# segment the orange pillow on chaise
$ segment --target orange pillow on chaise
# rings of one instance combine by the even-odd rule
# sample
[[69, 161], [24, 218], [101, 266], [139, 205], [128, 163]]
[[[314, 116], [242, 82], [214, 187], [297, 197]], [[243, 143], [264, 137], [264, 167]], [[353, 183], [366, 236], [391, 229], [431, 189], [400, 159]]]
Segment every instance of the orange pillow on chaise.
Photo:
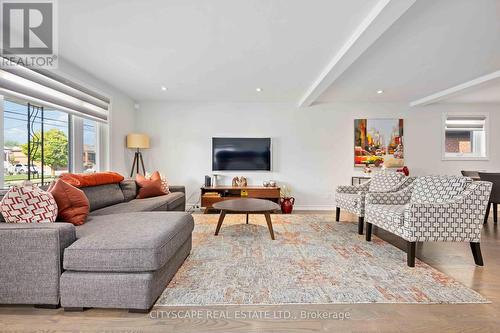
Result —
[[62, 174], [59, 178], [71, 185], [79, 188], [83, 187], [94, 186], [119, 183], [124, 180], [123, 176], [115, 172], [97, 172], [99, 173], [78, 174], [68, 173]]
[[49, 187], [48, 192], [50, 192], [56, 201], [58, 208], [58, 220], [71, 223], [74, 225], [80, 225], [84, 224], [89, 213], [90, 204], [86, 196], [83, 191], [71, 185], [60, 179], [58, 179]]
[[162, 180], [160, 175], [158, 171], [155, 171], [149, 179], [143, 176], [144, 175], [137, 174], [136, 179], [139, 189], [138, 194], [136, 198], [138, 199], [142, 199], [146, 198], [159, 196], [167, 194], [164, 190], [162, 184]]

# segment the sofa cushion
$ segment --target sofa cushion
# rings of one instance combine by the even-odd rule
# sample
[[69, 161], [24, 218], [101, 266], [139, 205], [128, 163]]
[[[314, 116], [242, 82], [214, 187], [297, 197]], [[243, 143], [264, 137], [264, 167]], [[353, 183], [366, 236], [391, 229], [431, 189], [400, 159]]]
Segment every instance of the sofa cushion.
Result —
[[119, 183], [124, 180], [124, 177], [119, 174], [115, 172], [98, 172], [94, 173], [82, 173], [78, 174], [74, 173], [64, 173], [60, 175], [60, 179], [74, 186], [79, 188], [92, 186], [96, 186], [108, 184], [114, 184]]
[[418, 177], [414, 184], [414, 185], [410, 202], [415, 203], [440, 203], [448, 201], [452, 199], [464, 191], [467, 186], [471, 183], [471, 179], [466, 177], [454, 176], [424, 176], [422, 177]]
[[57, 204], [58, 212], [58, 221], [67, 222], [76, 225], [84, 224], [89, 213], [89, 201], [83, 191], [71, 185], [60, 179], [59, 179], [50, 186], [49, 191], [53, 196]]
[[405, 175], [399, 172], [389, 171], [382, 171], [374, 173], [371, 179], [369, 186], [369, 192], [389, 192], [393, 191], [402, 182], [405, 177]]
[[119, 184], [109, 184], [96, 186], [86, 187], [81, 188], [89, 200], [90, 204], [90, 212], [101, 208], [120, 203], [124, 202], [125, 198]]
[[167, 210], [171, 211], [180, 206], [183, 206], [185, 203], [185, 194], [181, 192], [172, 192], [166, 196], [168, 198], [167, 203]]
[[176, 252], [191, 235], [194, 225], [193, 217], [189, 213], [179, 212], [142, 212], [89, 217], [87, 223], [76, 228], [78, 240], [64, 250], [64, 266], [65, 270], [104, 272], [133, 272], [154, 271], [163, 266]]
[[143, 199], [136, 199], [129, 201], [106, 207], [94, 211], [89, 215], [93, 216], [114, 214], [125, 213], [137, 212], [158, 211], [165, 211], [170, 210], [180, 204], [183, 204], [184, 200], [184, 193], [170, 193], [170, 194], [161, 196]]
[[136, 198], [137, 192], [137, 185], [134, 179], [126, 179], [119, 184], [124, 196], [124, 198], [126, 202], [131, 201], [131, 200]]

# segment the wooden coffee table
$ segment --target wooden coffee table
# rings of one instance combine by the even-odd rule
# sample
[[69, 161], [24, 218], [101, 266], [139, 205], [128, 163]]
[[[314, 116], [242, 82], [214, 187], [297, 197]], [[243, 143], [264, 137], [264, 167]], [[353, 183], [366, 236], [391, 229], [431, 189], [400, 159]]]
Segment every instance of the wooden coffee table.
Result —
[[245, 198], [243, 199], [238, 199], [221, 201], [213, 204], [213, 208], [221, 211], [215, 233], [215, 235], [218, 235], [226, 214], [231, 213], [242, 214], [246, 214], [246, 222], [248, 225], [248, 214], [264, 214], [272, 240], [275, 239], [270, 213], [281, 208], [280, 206], [274, 202], [268, 200], [249, 198]]

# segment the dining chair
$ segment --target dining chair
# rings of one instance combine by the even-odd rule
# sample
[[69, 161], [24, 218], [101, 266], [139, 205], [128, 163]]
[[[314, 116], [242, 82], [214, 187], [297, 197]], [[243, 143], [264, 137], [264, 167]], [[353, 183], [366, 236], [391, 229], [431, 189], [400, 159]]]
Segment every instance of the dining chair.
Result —
[[480, 179], [483, 181], [488, 181], [493, 183], [493, 187], [491, 193], [485, 217], [484, 223], [487, 223], [491, 206], [493, 206], [493, 211], [494, 223], [497, 223], [498, 217], [498, 203], [500, 203], [500, 173], [479, 172]]

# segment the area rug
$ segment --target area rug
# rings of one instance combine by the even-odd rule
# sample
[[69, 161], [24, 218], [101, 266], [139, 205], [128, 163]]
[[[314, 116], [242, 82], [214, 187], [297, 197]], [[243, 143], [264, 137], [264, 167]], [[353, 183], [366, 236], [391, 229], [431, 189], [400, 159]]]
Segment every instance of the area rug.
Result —
[[265, 220], [262, 216], [250, 215], [250, 224], [246, 224], [244, 215], [227, 215], [218, 237], [214, 235], [218, 215], [194, 215], [195, 221], [192, 252], [158, 300], [156, 306], [204, 305], [299, 304], [405, 303], [435, 304], [440, 303], [488, 303], [486, 299], [476, 292], [417, 259], [416, 268], [408, 268], [405, 252], [374, 236], [371, 242], [365, 242], [364, 237], [357, 234], [357, 224], [345, 222], [335, 222], [331, 215], [276, 215], [272, 216], [276, 240], [271, 240]]

